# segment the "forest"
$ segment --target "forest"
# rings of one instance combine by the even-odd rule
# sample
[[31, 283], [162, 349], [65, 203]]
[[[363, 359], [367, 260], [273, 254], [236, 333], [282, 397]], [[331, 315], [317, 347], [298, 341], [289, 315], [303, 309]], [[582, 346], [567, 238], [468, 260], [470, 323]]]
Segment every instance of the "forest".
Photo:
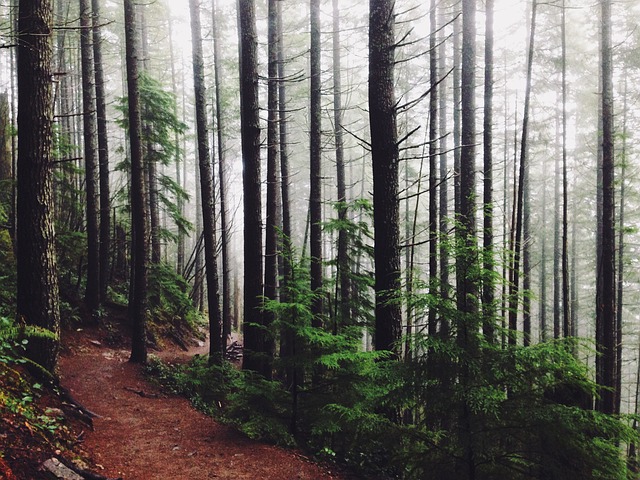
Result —
[[[84, 417], [92, 413], [69, 395], [69, 366], [89, 332], [100, 332], [92, 347], [126, 349], [126, 363], [163, 391], [187, 397], [199, 410], [233, 426], [248, 437], [300, 450], [359, 479], [640, 479], [640, 278], [638, 272], [640, 167], [638, 142], [640, 59], [640, 3], [635, 0], [371, 0], [365, 5], [353, 0], [76, 0], [3, 0], [0, 9], [0, 373], [0, 478], [31, 478], [11, 443], [20, 425], [52, 446], [67, 427], [36, 409], [59, 394]], [[197, 341], [207, 350], [176, 363], [161, 354], [168, 343], [188, 350]], [[109, 377], [97, 374], [97, 387], [109, 391]]]

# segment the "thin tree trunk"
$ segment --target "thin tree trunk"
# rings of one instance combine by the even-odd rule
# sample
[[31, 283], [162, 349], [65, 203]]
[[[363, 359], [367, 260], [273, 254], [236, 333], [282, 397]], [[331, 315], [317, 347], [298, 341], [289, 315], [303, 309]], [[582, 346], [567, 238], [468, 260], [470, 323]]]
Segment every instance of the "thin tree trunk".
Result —
[[[278, 173], [277, 175], [279, 142], [278, 129], [278, 114], [277, 43], [278, 39], [277, 22], [277, 0], [268, 0], [268, 89], [267, 112], [268, 116], [267, 133], [267, 182], [265, 238], [265, 300], [275, 300], [277, 296], [277, 283], [278, 271], [277, 258], [278, 254], [277, 237], [277, 203]], [[268, 330], [265, 335], [265, 351], [267, 355], [264, 364], [263, 375], [268, 379], [272, 379], [273, 358], [275, 351], [275, 337], [269, 328], [275, 320], [275, 314], [267, 309], [264, 313], [264, 323]]]
[[521, 143], [520, 148], [520, 158], [519, 175], [516, 204], [514, 205], [515, 217], [515, 236], [513, 246], [513, 258], [511, 270], [512, 274], [512, 280], [509, 290], [509, 343], [514, 346], [516, 342], [517, 321], [519, 298], [520, 261], [522, 249], [524, 210], [524, 200], [526, 183], [527, 161], [527, 149], [529, 116], [531, 89], [531, 81], [535, 40], [535, 36], [537, 5], [537, 0], [532, 0], [531, 21], [527, 61], [527, 73]]
[[216, 0], [212, 1], [212, 27], [214, 47], [214, 62], [215, 98], [217, 146], [218, 157], [220, 218], [221, 228], [222, 283], [222, 332], [223, 350], [226, 351], [227, 341], [231, 333], [231, 292], [230, 269], [230, 257], [229, 250], [231, 231], [229, 224], [227, 202], [227, 173], [223, 118], [222, 95], [222, 74], [220, 66], [221, 57], [220, 52], [220, 43], [216, 5]]
[[[475, 99], [476, 47], [476, 5], [474, 0], [462, 0], [462, 53], [461, 76], [461, 140], [460, 163], [460, 187], [459, 210], [456, 211], [458, 223], [456, 234], [458, 247], [456, 258], [457, 307], [461, 315], [459, 320], [457, 341], [465, 356], [473, 358], [477, 355], [478, 343], [477, 337], [479, 329], [478, 310], [479, 278], [474, 272], [477, 268], [477, 259], [475, 161], [476, 151], [475, 145], [476, 137]], [[471, 408], [468, 402], [465, 398], [460, 407], [459, 432], [462, 444], [462, 460], [460, 466], [460, 478], [476, 480], [476, 467]], [[468, 363], [462, 362], [459, 373], [461, 388], [465, 391], [473, 380]]]
[[98, 170], [98, 163], [96, 141], [95, 81], [92, 42], [92, 29], [91, 12], [89, 0], [80, 0], [81, 40], [82, 88], [84, 155], [85, 170], [86, 208], [87, 258], [87, 279], [85, 295], [85, 302], [90, 311], [95, 312], [100, 304], [100, 244]]
[[618, 251], [617, 268], [616, 323], [617, 336], [616, 347], [616, 398], [615, 403], [617, 409], [615, 413], [619, 414], [620, 410], [622, 383], [622, 353], [623, 339], [622, 335], [623, 315], [623, 304], [624, 286], [625, 246], [624, 242], [625, 226], [626, 177], [627, 159], [627, 100], [628, 96], [627, 87], [627, 75], [625, 68], [624, 75], [624, 90], [622, 130], [622, 137], [620, 175], [620, 197], [618, 225]]
[[[430, 85], [429, 108], [429, 223], [428, 227], [429, 235], [429, 290], [432, 296], [437, 296], [438, 286], [438, 231], [439, 227], [438, 208], [438, 157], [438, 97], [439, 93], [438, 86], [438, 76], [436, 6], [436, 0], [431, 0], [430, 7], [430, 20], [429, 63]], [[430, 308], [428, 315], [428, 334], [435, 337], [437, 331], [437, 308]]]
[[207, 128], [206, 93], [202, 47], [200, 12], [200, 0], [189, 0], [191, 26], [194, 86], [197, 132], [197, 141], [199, 164], [204, 242], [204, 249], [207, 285], [207, 302], [210, 334], [209, 359], [209, 364], [220, 364], [223, 358], [222, 341], [222, 330], [218, 284], [216, 231], [214, 205], [215, 200], [214, 195], [213, 169], [210, 157], [209, 140]]
[[109, 279], [111, 250], [111, 238], [110, 234], [111, 222], [108, 139], [106, 104], [105, 81], [103, 66], [100, 6], [100, 0], [92, 0], [92, 8], [93, 46], [96, 100], [97, 129], [99, 171], [100, 234], [100, 259], [99, 263], [100, 277], [100, 301], [105, 302]]
[[[334, 134], [336, 163], [338, 218], [342, 225], [347, 219], [347, 202], [344, 155], [342, 91], [341, 64], [341, 48], [339, 0], [332, 0], [333, 12], [333, 68]], [[340, 313], [340, 323], [343, 325], [351, 323], [350, 318], [351, 304], [351, 293], [350, 270], [347, 231], [342, 227], [338, 233], [337, 249], [338, 287], [338, 309]]]
[[493, 235], [493, 67], [493, 53], [494, 35], [493, 30], [494, 0], [486, 0], [485, 30], [485, 59], [484, 82], [483, 158], [484, 164], [483, 172], [484, 176], [483, 185], [483, 262], [484, 274], [482, 294], [483, 316], [483, 333], [489, 342], [494, 342], [494, 325], [496, 310], [494, 304], [494, 295], [495, 283], [493, 279], [494, 262]]
[[310, 0], [310, 92], [310, 246], [311, 268], [311, 289], [313, 296], [312, 303], [313, 325], [317, 327], [322, 327], [323, 301], [322, 289], [323, 285], [322, 262], [322, 209], [321, 144], [321, 54], [320, 11], [320, 0]]
[[562, 195], [563, 199], [562, 214], [562, 294], [563, 316], [564, 321], [563, 325], [564, 337], [573, 335], [573, 322], [570, 310], [568, 242], [568, 183], [567, 160], [567, 80], [566, 30], [566, 11], [565, 0], [563, 0], [562, 5], [562, 99], [562, 129], [563, 133], [562, 148]]
[[[177, 236], [176, 270], [179, 275], [183, 275], [185, 266], [185, 231], [178, 225]], [[172, 94], [178, 99], [177, 82], [177, 78], [175, 65], [176, 61], [173, 44], [173, 31], [171, 18], [168, 18], [168, 25], [171, 68]], [[181, 160], [182, 151], [179, 147], [180, 143], [177, 130], [174, 135], [174, 142], [176, 146], [175, 162], [176, 170], [176, 182], [182, 189]], [[178, 210], [178, 214], [182, 217], [184, 216], [184, 200], [180, 194], [176, 199], [176, 205]], [[174, 115], [178, 119], [177, 105], [177, 101], [174, 105]], [[215, 64], [217, 68], [217, 62]]]

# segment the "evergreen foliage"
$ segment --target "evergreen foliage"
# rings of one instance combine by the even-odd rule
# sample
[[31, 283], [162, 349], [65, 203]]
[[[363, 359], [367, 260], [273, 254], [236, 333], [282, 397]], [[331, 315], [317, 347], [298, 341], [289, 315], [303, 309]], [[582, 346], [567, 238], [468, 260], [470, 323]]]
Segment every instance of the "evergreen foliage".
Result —
[[[176, 142], [176, 135], [183, 135], [187, 129], [187, 125], [180, 121], [176, 115], [176, 100], [173, 94], [166, 91], [160, 82], [151, 77], [148, 73], [144, 72], [139, 76], [141, 102], [145, 107], [142, 112], [142, 121], [147, 126], [142, 133], [142, 142], [152, 146], [144, 163], [153, 162], [167, 166], [176, 161], [181, 155], [180, 145]], [[178, 205], [178, 201], [189, 201], [189, 195], [173, 178], [158, 172], [158, 199], [168, 215], [182, 233], [187, 234], [193, 229], [192, 224], [182, 214]], [[128, 132], [128, 104], [127, 97], [121, 97], [116, 108], [124, 115], [116, 122]], [[128, 192], [124, 189], [116, 193], [116, 198], [120, 199], [124, 205], [124, 210], [128, 210]], [[161, 229], [160, 237], [173, 241], [177, 241], [177, 236], [167, 229]], [[125, 171], [129, 170], [129, 160], [126, 158], [116, 166], [120, 170]]]

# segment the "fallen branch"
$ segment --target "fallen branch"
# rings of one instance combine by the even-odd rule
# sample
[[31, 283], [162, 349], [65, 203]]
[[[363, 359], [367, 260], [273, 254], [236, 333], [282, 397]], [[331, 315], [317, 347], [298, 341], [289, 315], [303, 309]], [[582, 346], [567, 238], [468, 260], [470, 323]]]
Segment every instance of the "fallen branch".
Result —
[[129, 387], [125, 386], [124, 389], [145, 398], [159, 398], [159, 395], [154, 393], [148, 393], [142, 390], [138, 390], [131, 387]]

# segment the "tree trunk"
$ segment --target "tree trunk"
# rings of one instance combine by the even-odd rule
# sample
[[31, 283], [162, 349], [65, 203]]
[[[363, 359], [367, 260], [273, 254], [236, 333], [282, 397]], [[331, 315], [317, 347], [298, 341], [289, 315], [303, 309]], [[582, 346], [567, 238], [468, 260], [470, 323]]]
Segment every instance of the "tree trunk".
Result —
[[401, 336], [402, 321], [400, 295], [400, 274], [398, 171], [399, 154], [397, 140], [394, 82], [394, 55], [395, 35], [394, 0], [370, 0], [369, 27], [369, 111], [373, 173], [375, 287], [375, 350], [387, 350], [399, 354], [398, 340]]
[[81, 40], [82, 84], [83, 126], [85, 172], [86, 206], [87, 262], [87, 280], [85, 296], [85, 302], [90, 311], [95, 312], [100, 304], [100, 233], [99, 216], [98, 165], [96, 141], [95, 92], [95, 81], [92, 42], [92, 29], [91, 12], [89, 0], [80, 0]]
[[596, 409], [601, 412], [611, 414], [619, 410], [616, 400], [618, 396], [616, 390], [616, 350], [617, 334], [615, 308], [615, 270], [614, 179], [613, 110], [611, 20], [611, 0], [602, 0], [601, 7], [602, 42], [601, 47], [602, 77], [602, 229], [600, 260], [597, 273], [596, 316], [596, 330], [599, 334], [596, 347], [597, 351], [600, 356], [600, 365], [596, 372], [596, 382], [603, 387], [596, 402]]
[[528, 130], [531, 88], [531, 82], [535, 37], [537, 0], [532, 0], [531, 23], [527, 62], [527, 73], [521, 143], [520, 148], [520, 162], [516, 204], [514, 205], [515, 221], [513, 249], [513, 258], [511, 270], [512, 281], [509, 290], [509, 343], [514, 346], [516, 342], [517, 321], [519, 300], [520, 261], [522, 249], [522, 245], [524, 210], [524, 198], [525, 194], [527, 165]]
[[50, 338], [30, 338], [26, 348], [27, 356], [51, 372], [55, 371], [58, 356], [60, 327], [59, 299], [53, 215], [52, 168], [52, 123], [53, 119], [52, 72], [52, 3], [48, 0], [35, 0], [28, 2], [20, 2], [18, 14], [17, 80], [18, 86], [18, 127], [20, 134], [18, 140], [17, 183], [17, 317], [28, 324], [48, 329], [56, 337]]
[[484, 82], [483, 157], [484, 166], [483, 171], [484, 176], [483, 185], [483, 261], [484, 273], [482, 295], [483, 317], [483, 333], [489, 342], [494, 342], [494, 324], [496, 311], [494, 303], [494, 295], [495, 283], [493, 279], [494, 262], [493, 235], [493, 68], [493, 55], [494, 35], [493, 30], [494, 0], [486, 0], [485, 32], [485, 59]]
[[[460, 313], [457, 342], [466, 357], [475, 358], [478, 348], [478, 334], [481, 322], [477, 319], [478, 311], [479, 280], [477, 273], [477, 243], [476, 228], [475, 143], [476, 135], [475, 108], [476, 32], [476, 6], [474, 0], [462, 0], [462, 53], [461, 76], [461, 133], [459, 210], [456, 211], [458, 223], [456, 234], [457, 248], [456, 257], [457, 307]], [[466, 398], [461, 403], [459, 417], [459, 434], [463, 447], [459, 478], [476, 479], [476, 463], [471, 409]], [[459, 377], [464, 392], [473, 381], [472, 374], [467, 363], [462, 361]]]
[[568, 241], [568, 185], [567, 162], [567, 78], [566, 33], [566, 11], [565, 0], [562, 1], [562, 21], [561, 25], [562, 45], [562, 126], [562, 197], [562, 286], [563, 326], [563, 332], [565, 337], [573, 335], [573, 323], [570, 311]]
[[223, 358], [222, 341], [222, 331], [218, 285], [216, 232], [215, 227], [213, 169], [211, 164], [207, 126], [206, 97], [206, 89], [204, 81], [204, 70], [201, 33], [200, 8], [200, 0], [190, 0], [189, 5], [191, 22], [193, 69], [197, 132], [197, 141], [201, 190], [202, 217], [203, 221], [205, 263], [207, 283], [207, 302], [210, 334], [209, 359], [209, 364], [220, 364]]
[[240, 71], [241, 129], [243, 163], [244, 241], [244, 276], [245, 280], [244, 291], [244, 346], [243, 369], [251, 370], [259, 372], [263, 371], [262, 366], [261, 354], [264, 350], [264, 334], [259, 326], [263, 324], [261, 311], [263, 290], [263, 280], [262, 215], [260, 160], [260, 132], [257, 57], [257, 39], [254, 0], [239, 0]]
[[322, 327], [323, 301], [322, 288], [323, 284], [322, 245], [322, 189], [321, 166], [321, 72], [320, 0], [310, 0], [310, 7], [310, 99], [310, 237], [311, 279], [313, 326]]
[[[344, 156], [342, 95], [340, 19], [339, 0], [332, 0], [333, 12], [333, 77], [334, 135], [336, 163], [338, 218], [341, 223], [347, 221], [347, 201]], [[351, 323], [350, 315], [351, 309], [351, 290], [349, 256], [348, 251], [349, 246], [346, 229], [341, 228], [338, 233], [337, 247], [338, 291], [338, 310], [340, 314], [339, 323], [343, 325]]]
[[[429, 73], [430, 78], [429, 113], [429, 237], [429, 292], [436, 298], [438, 289], [438, 231], [439, 227], [438, 208], [438, 136], [438, 78], [436, 0], [431, 0], [430, 9]], [[428, 315], [428, 334], [435, 337], [437, 331], [437, 308], [430, 308]]]
[[142, 141], [141, 107], [140, 103], [139, 82], [138, 32], [134, 0], [124, 0], [124, 11], [127, 79], [128, 96], [129, 138], [131, 154], [131, 193], [132, 253], [133, 257], [131, 279], [133, 283], [132, 292], [132, 299], [129, 309], [130, 322], [132, 327], [132, 347], [130, 361], [138, 363], [145, 363], [147, 358], [146, 339], [146, 327], [148, 260], [148, 236]]
[[111, 240], [110, 234], [111, 224], [110, 189], [109, 180], [108, 130], [107, 125], [106, 100], [102, 52], [102, 38], [100, 21], [100, 0], [92, 0], [92, 9], [93, 45], [96, 103], [99, 171], [100, 249], [99, 269], [100, 273], [100, 299], [103, 303], [106, 299], [110, 268]]
[[[277, 0], [268, 0], [268, 94], [267, 107], [268, 113], [267, 136], [267, 182], [265, 240], [265, 300], [276, 300], [277, 294], [278, 270], [277, 224], [278, 154], [279, 147], [278, 114], [277, 43], [278, 39], [277, 22]], [[266, 356], [263, 368], [263, 375], [268, 379], [272, 379], [273, 359], [275, 352], [275, 339], [270, 328], [275, 319], [275, 314], [267, 309], [264, 313], [264, 322], [267, 330], [265, 337], [265, 350]]]
[[221, 237], [222, 275], [222, 331], [223, 351], [226, 351], [227, 341], [231, 333], [231, 291], [229, 247], [230, 243], [231, 231], [229, 224], [227, 204], [227, 175], [226, 156], [224, 139], [223, 110], [221, 98], [222, 94], [221, 87], [222, 81], [220, 63], [221, 59], [220, 50], [220, 42], [218, 27], [218, 15], [216, 9], [216, 0], [212, 1], [212, 33], [214, 45], [214, 67], [216, 122], [217, 145], [220, 198], [219, 196], [220, 210]]

